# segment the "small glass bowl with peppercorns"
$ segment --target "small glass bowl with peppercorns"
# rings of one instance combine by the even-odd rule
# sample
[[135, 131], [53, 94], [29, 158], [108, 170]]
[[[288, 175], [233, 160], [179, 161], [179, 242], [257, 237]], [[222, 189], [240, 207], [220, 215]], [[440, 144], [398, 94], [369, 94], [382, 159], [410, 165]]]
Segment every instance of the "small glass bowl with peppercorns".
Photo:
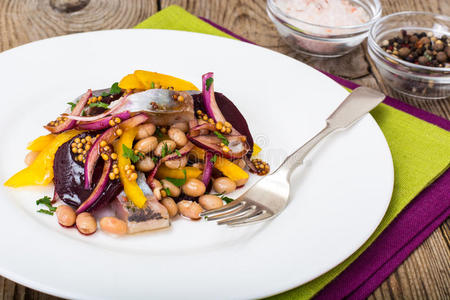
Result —
[[368, 39], [368, 51], [371, 58], [374, 62], [384, 80], [390, 87], [399, 92], [418, 99], [444, 99], [450, 97], [450, 17], [426, 12], [400, 12], [380, 18], [371, 28]]

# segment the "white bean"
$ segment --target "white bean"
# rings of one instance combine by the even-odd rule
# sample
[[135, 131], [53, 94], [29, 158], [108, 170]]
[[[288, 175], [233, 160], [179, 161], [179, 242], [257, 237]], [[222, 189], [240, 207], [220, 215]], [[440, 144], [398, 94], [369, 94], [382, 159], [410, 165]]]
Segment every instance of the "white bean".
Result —
[[152, 136], [140, 140], [135, 144], [134, 149], [146, 154], [152, 151], [157, 147], [158, 143], [157, 138]]
[[168, 168], [175, 169], [184, 168], [186, 165], [188, 161], [187, 155], [177, 159], [171, 160], [166, 161], [165, 164]]
[[[158, 144], [154, 150], [154, 154], [157, 156], [161, 157], [163, 148], [164, 148], [166, 144], [167, 147], [167, 151], [170, 152], [174, 151], [176, 147], [176, 143], [174, 141], [170, 140], [163, 140]], [[166, 155], [168, 154], [170, 153], [166, 153]]]
[[221, 207], [223, 206], [223, 200], [219, 197], [215, 195], [207, 194], [208, 195], [204, 195], [199, 198], [199, 203], [203, 208], [207, 210], [220, 208]]
[[170, 193], [171, 194], [167, 196], [179, 197], [177, 196], [179, 196], [181, 192], [180, 188], [179, 188], [169, 181], [165, 179], [164, 179], [160, 181], [162, 182], [161, 183], [164, 188], [164, 189], [168, 189]]
[[190, 218], [194, 220], [200, 219], [200, 214], [203, 210], [201, 206], [197, 203], [192, 201], [185, 200], [181, 200], [178, 204], [177, 203], [179, 212], [184, 216]]
[[145, 124], [138, 126], [138, 130], [136, 135], [136, 139], [139, 140], [149, 137], [153, 135], [156, 129], [155, 125], [151, 123], [146, 123], [148, 124]]
[[193, 197], [198, 197], [204, 194], [206, 190], [206, 187], [203, 182], [198, 179], [194, 178], [189, 178], [186, 182], [182, 187], [183, 192], [187, 195]]
[[76, 220], [76, 216], [75, 212], [70, 206], [66, 205], [60, 205], [56, 210], [56, 214], [59, 224], [65, 227], [70, 227], [74, 225]]
[[136, 166], [138, 170], [144, 172], [148, 172], [154, 169], [155, 165], [155, 164], [151, 157], [147, 156], [146, 157], [138, 162], [137, 162]]
[[169, 197], [166, 197], [161, 200], [161, 203], [165, 206], [168, 211], [170, 217], [173, 217], [177, 215], [178, 213], [178, 207], [173, 198]]
[[87, 212], [82, 212], [84, 213], [79, 214], [76, 219], [76, 224], [78, 231], [82, 233], [82, 234], [89, 235], [94, 233], [97, 229], [97, 223], [95, 219], [91, 214]]
[[236, 188], [236, 183], [227, 177], [222, 177], [215, 179], [213, 183], [213, 187], [216, 192], [226, 194], [233, 192]]
[[100, 226], [103, 231], [113, 234], [120, 235], [125, 235], [127, 232], [127, 224], [123, 221], [115, 217], [103, 217], [100, 221]]
[[175, 142], [178, 147], [182, 147], [186, 145], [188, 141], [188, 140], [184, 132], [181, 130], [177, 128], [172, 128], [174, 127], [170, 128], [168, 132], [168, 136]]

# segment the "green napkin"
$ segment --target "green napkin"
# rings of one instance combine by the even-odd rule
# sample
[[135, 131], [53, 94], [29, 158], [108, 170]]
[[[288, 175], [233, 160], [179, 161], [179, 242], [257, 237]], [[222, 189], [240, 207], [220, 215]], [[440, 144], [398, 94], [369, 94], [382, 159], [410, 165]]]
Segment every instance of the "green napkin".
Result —
[[[414, 197], [444, 172], [450, 166], [450, 133], [447, 131], [387, 105], [381, 104], [371, 112], [386, 137], [393, 157], [395, 176], [394, 188], [391, 202], [386, 214], [377, 229], [367, 242], [350, 257], [332, 270], [313, 280], [297, 288], [273, 297], [275, 299], [309, 299], [336, 277], [367, 249], [380, 234]], [[136, 28], [166, 29], [188, 31], [215, 35], [230, 38], [234, 38], [192, 15], [179, 6], [173, 5], [155, 14], [135, 27]]]

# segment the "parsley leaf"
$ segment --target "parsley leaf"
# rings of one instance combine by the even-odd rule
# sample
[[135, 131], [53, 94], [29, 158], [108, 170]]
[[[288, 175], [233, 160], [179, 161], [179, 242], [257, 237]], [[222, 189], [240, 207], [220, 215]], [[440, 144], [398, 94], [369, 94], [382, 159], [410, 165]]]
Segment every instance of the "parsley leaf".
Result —
[[172, 153], [173, 152], [169, 150], [167, 144], [168, 143], [164, 143], [161, 153], [161, 156], [162, 158], [166, 156], [167, 155]]
[[54, 216], [52, 215], [55, 214], [51, 211], [44, 209], [39, 209], [37, 212], [46, 214]]
[[159, 138], [162, 138], [163, 136], [163, 135], [159, 127], [157, 127], [155, 131], [155, 135]]
[[184, 175], [184, 179], [175, 178], [171, 178], [169, 177], [165, 178], [165, 179], [173, 184], [178, 187], [180, 187], [186, 183], [187, 178], [186, 169], [181, 170], [183, 171]]
[[210, 79], [209, 77], [206, 81], [206, 88], [208, 92], [210, 88], [210, 87], [214, 80], [211, 76]]
[[109, 105], [103, 102], [95, 102], [90, 104], [89, 103], [89, 107], [98, 107], [106, 109], [110, 108], [109, 107]]
[[122, 156], [126, 158], [128, 158], [134, 163], [138, 162], [138, 161], [144, 157], [145, 156], [141, 153], [135, 154], [133, 150], [129, 148], [124, 144], [122, 144], [123, 153]]
[[221, 134], [220, 132], [216, 131], [214, 131], [214, 133], [222, 142], [224, 144], [228, 146], [229, 144], [229, 142], [226, 137]]
[[51, 202], [51, 198], [47, 196], [46, 196], [42, 198], [37, 200], [36, 203], [36, 205], [38, 205], [42, 204], [46, 206], [47, 206], [48, 210], [42, 209], [38, 210], [37, 212], [43, 213], [51, 215], [53, 215], [53, 212], [55, 212], [57, 208], [52, 206]]
[[158, 159], [157, 157], [152, 157], [152, 161], [155, 163], [157, 163]]
[[167, 188], [162, 189], [166, 192], [167, 196], [171, 196], [171, 193], [169, 189]]
[[217, 155], [216, 154], [209, 160], [214, 164], [217, 160]]
[[118, 82], [117, 82], [113, 83], [113, 84], [110, 89], [110, 94], [114, 95], [122, 93], [121, 92], [121, 88], [119, 86]]
[[219, 197], [228, 204], [229, 203], [230, 203], [236, 199], [229, 198], [231, 197], [224, 196], [224, 194], [223, 193], [219, 193], [217, 194], [213, 194]]
[[72, 102], [68, 102], [67, 104], [71, 106], [71, 111], [73, 111], [77, 104]]
[[178, 149], [175, 149], [175, 151], [178, 157], [182, 157], [182, 156]]
[[100, 95], [103, 97], [107, 97], [111, 95], [113, 95], [120, 94], [122, 90], [121, 89], [118, 85], [118, 82], [114, 82], [116, 83], [113, 83], [109, 91], [110, 92], [104, 92]]
[[221, 199], [227, 203], [227, 204], [232, 202], [233, 200], [234, 202], [234, 199], [224, 196], [222, 196]]
[[151, 89], [154, 89], [155, 88], [155, 84], [152, 80], [151, 85]]

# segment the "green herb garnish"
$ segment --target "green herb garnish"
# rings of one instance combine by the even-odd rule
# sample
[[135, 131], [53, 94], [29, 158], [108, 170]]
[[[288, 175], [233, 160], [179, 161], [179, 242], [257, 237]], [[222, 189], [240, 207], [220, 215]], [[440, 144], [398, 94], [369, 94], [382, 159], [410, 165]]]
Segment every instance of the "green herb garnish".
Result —
[[214, 164], [217, 160], [217, 155], [216, 154], [209, 160]]
[[114, 82], [116, 83], [113, 83], [110, 89], [110, 94], [114, 95], [119, 94], [120, 94], [122, 90], [121, 89], [118, 82]]
[[178, 157], [182, 157], [182, 156], [178, 149], [175, 149], [175, 151]]
[[89, 103], [89, 107], [98, 107], [106, 109], [110, 108], [109, 107], [109, 105], [103, 102], [95, 102], [90, 104]]
[[154, 82], [151, 82], [151, 89], [154, 89], [155, 87], [155, 86]]
[[228, 204], [229, 203], [230, 203], [236, 199], [229, 198], [231, 197], [224, 196], [224, 194], [222, 193], [216, 193], [218, 194], [213, 194], [219, 197]]
[[38, 210], [37, 212], [43, 213], [51, 215], [53, 215], [53, 212], [55, 212], [57, 208], [52, 206], [51, 202], [51, 198], [47, 196], [46, 196], [42, 198], [37, 200], [36, 203], [36, 205], [38, 205], [42, 204], [46, 206], [47, 206], [48, 210], [42, 209]]
[[211, 76], [210, 78], [206, 79], [206, 88], [208, 92], [210, 88], [210, 87], [214, 80]]
[[73, 111], [77, 104], [77, 103], [70, 102], [66, 103], [71, 106], [71, 111]]
[[166, 192], [167, 196], [171, 196], [171, 193], [169, 189], [167, 188], [162, 189]]
[[163, 135], [159, 127], [157, 127], [155, 131], [155, 135], [159, 138], [162, 138], [163, 136]]
[[216, 131], [214, 131], [214, 133], [222, 142], [224, 144], [228, 146], [229, 144], [229, 142], [226, 137], [221, 134], [220, 132]]
[[152, 161], [155, 163], [157, 163], [158, 159], [157, 157], [152, 157]]
[[178, 187], [180, 187], [186, 183], [187, 178], [186, 169], [183, 169], [184, 179], [175, 178], [171, 178], [169, 177], [165, 178], [165, 179], [173, 184]]
[[122, 144], [123, 153], [122, 156], [126, 158], [128, 158], [134, 163], [138, 162], [140, 159], [144, 158], [144, 155], [142, 153], [138, 152], [138, 154], [135, 154], [133, 150], [129, 148], [124, 144]]
[[172, 153], [173, 152], [169, 150], [167, 144], [168, 143], [164, 143], [161, 153], [161, 156], [162, 158], [166, 156], [167, 155]]
[[227, 204], [232, 202], [233, 200], [234, 202], [234, 199], [224, 196], [222, 196], [221, 199], [227, 203]]
[[111, 95], [113, 95], [120, 94], [122, 90], [121, 89], [118, 85], [118, 82], [114, 82], [116, 83], [113, 83], [109, 91], [110, 92], [104, 92], [100, 95], [103, 97], [107, 97]]
[[39, 209], [37, 212], [46, 214], [54, 216], [52, 215], [55, 214], [51, 211], [44, 209]]

